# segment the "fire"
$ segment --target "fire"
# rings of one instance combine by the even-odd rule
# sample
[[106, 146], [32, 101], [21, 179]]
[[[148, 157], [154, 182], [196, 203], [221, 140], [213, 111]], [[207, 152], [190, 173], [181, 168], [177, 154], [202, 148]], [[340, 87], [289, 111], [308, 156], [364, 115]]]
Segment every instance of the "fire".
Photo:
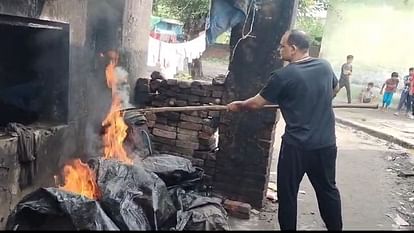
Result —
[[85, 196], [91, 199], [98, 199], [100, 195], [100, 192], [96, 182], [96, 174], [91, 170], [87, 164], [81, 162], [80, 159], [77, 159], [72, 161], [68, 164], [64, 166], [65, 184], [59, 188], [63, 189], [63, 190], [75, 193]]
[[128, 156], [123, 146], [124, 139], [126, 138], [128, 126], [125, 124], [123, 112], [119, 111], [121, 108], [121, 100], [116, 91], [117, 77], [115, 72], [115, 68], [117, 64], [118, 60], [118, 56], [116, 52], [111, 51], [107, 53], [107, 54], [110, 59], [110, 61], [105, 70], [106, 78], [108, 87], [112, 89], [112, 102], [110, 110], [108, 114], [104, 120], [102, 124], [105, 129], [105, 133], [103, 137], [104, 149], [104, 153], [105, 159], [109, 159], [113, 158], [128, 164], [132, 164], [132, 160]]

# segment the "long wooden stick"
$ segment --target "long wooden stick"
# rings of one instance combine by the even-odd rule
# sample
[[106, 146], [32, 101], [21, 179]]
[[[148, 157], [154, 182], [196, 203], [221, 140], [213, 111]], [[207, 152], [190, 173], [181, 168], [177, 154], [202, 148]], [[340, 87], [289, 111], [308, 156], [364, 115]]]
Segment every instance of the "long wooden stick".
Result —
[[[205, 106], [196, 106], [174, 107], [162, 107], [146, 108], [142, 109], [136, 108], [135, 107], [122, 109], [121, 111], [128, 111], [133, 110], [143, 112], [150, 112], [154, 113], [167, 112], [173, 112], [194, 111], [226, 111], [228, 106], [224, 105], [207, 105]], [[378, 109], [378, 104], [333, 104], [333, 108], [352, 108], [373, 109]], [[264, 108], [267, 109], [277, 109], [280, 107], [277, 105], [265, 105]]]

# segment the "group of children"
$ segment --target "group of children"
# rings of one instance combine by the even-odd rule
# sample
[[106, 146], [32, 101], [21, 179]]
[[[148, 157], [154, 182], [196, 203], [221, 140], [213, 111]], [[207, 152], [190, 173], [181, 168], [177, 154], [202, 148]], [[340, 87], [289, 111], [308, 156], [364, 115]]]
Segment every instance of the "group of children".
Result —
[[[411, 119], [414, 119], [414, 103], [413, 105], [414, 97], [414, 67], [409, 69], [409, 74], [403, 78], [403, 87], [397, 110], [398, 111], [393, 114], [398, 116], [403, 108], [405, 106], [406, 116]], [[392, 72], [391, 77], [386, 80], [381, 89], [380, 94], [383, 94], [382, 106], [381, 109], [386, 112], [390, 107], [394, 94], [397, 90], [400, 81], [398, 72]], [[360, 103], [368, 103], [372, 102], [375, 97], [372, 88], [374, 87], [374, 83], [370, 82], [367, 86], [367, 88], [362, 91], [360, 97]]]

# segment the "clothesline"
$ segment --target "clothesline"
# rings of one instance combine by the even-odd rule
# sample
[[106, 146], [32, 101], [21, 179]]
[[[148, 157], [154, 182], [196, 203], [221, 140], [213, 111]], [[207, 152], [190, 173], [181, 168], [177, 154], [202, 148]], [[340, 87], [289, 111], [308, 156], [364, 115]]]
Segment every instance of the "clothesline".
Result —
[[184, 70], [188, 63], [189, 63], [194, 59], [200, 58], [206, 48], [206, 36], [205, 32], [201, 32], [198, 37], [190, 41], [182, 43], [169, 43], [158, 40], [150, 36], [149, 39], [148, 53], [147, 64], [149, 66], [159, 67], [162, 74], [167, 78], [173, 78], [176, 73]]

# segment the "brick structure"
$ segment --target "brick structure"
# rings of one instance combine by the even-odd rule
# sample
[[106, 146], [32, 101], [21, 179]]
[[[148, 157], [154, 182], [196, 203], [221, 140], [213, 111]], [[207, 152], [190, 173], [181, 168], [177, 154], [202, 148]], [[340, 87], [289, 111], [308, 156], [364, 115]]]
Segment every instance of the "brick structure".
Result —
[[[214, 113], [199, 112], [195, 113], [166, 113], [151, 117], [154, 120], [150, 123], [158, 149], [176, 152], [197, 160], [200, 165], [204, 161], [204, 166], [214, 176], [214, 189], [230, 199], [249, 203], [253, 206], [259, 208], [263, 206], [266, 194], [273, 144], [273, 130], [278, 117], [274, 110], [264, 110], [255, 112], [229, 113], [224, 112]], [[238, 25], [232, 29], [231, 52], [237, 47], [229, 66], [229, 73], [225, 79], [223, 87], [223, 77], [210, 83], [195, 81], [191, 82], [157, 79], [137, 81], [143, 85], [138, 88], [141, 92], [136, 96], [142, 96], [141, 107], [150, 106], [154, 107], [198, 105], [209, 104], [225, 104], [235, 100], [243, 100], [255, 95], [265, 85], [271, 71], [282, 66], [283, 62], [275, 57], [280, 39], [284, 33], [293, 23], [298, 1], [274, 0], [276, 1], [261, 1], [257, 6], [252, 34], [256, 37], [242, 40], [238, 42], [242, 34], [243, 24]], [[218, 129], [219, 134], [218, 147], [215, 153], [211, 153], [212, 145], [218, 142], [213, 133]], [[248, 23], [252, 22], [253, 14], [249, 14]], [[214, 156], [214, 160], [207, 159], [210, 155]]]
[[[216, 162], [216, 152], [218, 141], [217, 134], [220, 118], [220, 112], [216, 111], [189, 111], [185, 112], [171, 112], [151, 114], [147, 114], [148, 126], [152, 136], [153, 145], [155, 150], [186, 157], [190, 159], [194, 165], [203, 168], [206, 174], [212, 179], [215, 172]], [[196, 106], [218, 104], [222, 103], [222, 98], [224, 91], [224, 83], [216, 82], [190, 81], [184, 81], [172, 79], [138, 79], [136, 89], [138, 92], [134, 95], [143, 97], [141, 105], [144, 106], [165, 107], [170, 106]]]

